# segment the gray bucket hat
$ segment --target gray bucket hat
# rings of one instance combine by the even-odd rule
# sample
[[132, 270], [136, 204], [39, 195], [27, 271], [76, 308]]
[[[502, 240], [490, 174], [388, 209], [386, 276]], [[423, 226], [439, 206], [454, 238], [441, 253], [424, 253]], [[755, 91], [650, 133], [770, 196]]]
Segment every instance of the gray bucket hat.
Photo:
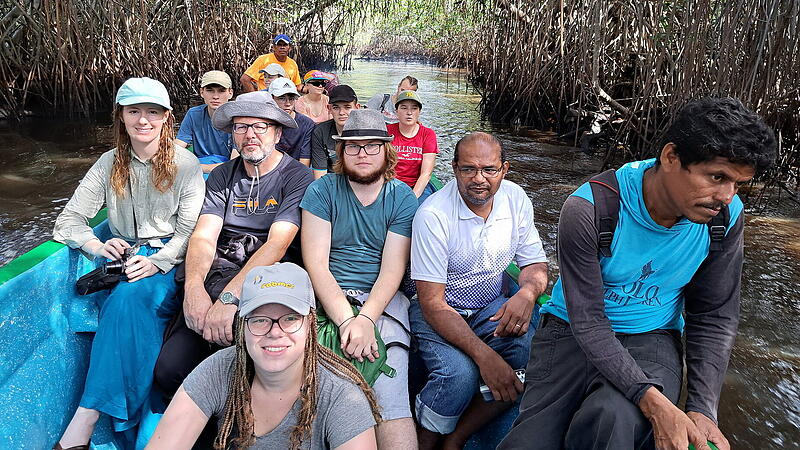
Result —
[[379, 140], [389, 142], [393, 141], [393, 136], [389, 134], [382, 114], [375, 110], [363, 109], [351, 111], [347, 120], [344, 125], [341, 135], [331, 137], [335, 140], [343, 141], [372, 140]]
[[243, 286], [239, 308], [239, 317], [245, 317], [259, 307], [268, 304], [281, 304], [302, 315], [307, 315], [315, 303], [314, 293], [309, 276], [304, 269], [292, 263], [276, 263], [269, 266], [259, 266], [252, 269], [247, 273]]
[[298, 128], [294, 119], [276, 105], [271, 94], [265, 91], [257, 91], [239, 95], [234, 101], [223, 103], [215, 112], [213, 116], [213, 125], [216, 129], [230, 133], [234, 117], [249, 117], [260, 118], [274, 121], [280, 123], [283, 127], [294, 128]]

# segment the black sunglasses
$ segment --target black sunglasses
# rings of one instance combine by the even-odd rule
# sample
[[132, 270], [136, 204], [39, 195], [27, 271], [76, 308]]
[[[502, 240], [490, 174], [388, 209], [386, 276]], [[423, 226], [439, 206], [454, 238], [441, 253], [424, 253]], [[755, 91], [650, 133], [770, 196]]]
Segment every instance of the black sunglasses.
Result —
[[324, 87], [328, 82], [324, 80], [311, 80], [313, 81], [309, 81], [308, 84], [318, 87]]

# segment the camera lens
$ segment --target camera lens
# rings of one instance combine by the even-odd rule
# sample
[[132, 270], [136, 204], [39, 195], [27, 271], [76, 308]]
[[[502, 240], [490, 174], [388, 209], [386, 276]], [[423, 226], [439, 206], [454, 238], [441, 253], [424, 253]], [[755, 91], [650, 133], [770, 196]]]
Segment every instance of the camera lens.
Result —
[[108, 261], [104, 266], [104, 273], [111, 275], [121, 275], [124, 270], [124, 260], [118, 260], [114, 261]]

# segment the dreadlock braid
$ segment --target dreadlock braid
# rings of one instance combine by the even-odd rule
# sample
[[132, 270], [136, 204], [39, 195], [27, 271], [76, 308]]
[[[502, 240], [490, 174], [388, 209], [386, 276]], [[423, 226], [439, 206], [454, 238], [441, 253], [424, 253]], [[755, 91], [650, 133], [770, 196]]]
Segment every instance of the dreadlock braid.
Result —
[[235, 424], [237, 430], [231, 445], [235, 448], [245, 448], [255, 444], [254, 429], [254, 418], [251, 406], [251, 386], [254, 375], [254, 364], [247, 351], [244, 339], [245, 321], [240, 317], [236, 322], [237, 329], [235, 339], [236, 344], [235, 357], [233, 363], [233, 374], [229, 385], [228, 394], [224, 410], [224, 416], [214, 443], [215, 450], [227, 450], [228, 442], [232, 430]]
[[380, 409], [374, 391], [368, 384], [359, 371], [349, 362], [321, 344], [317, 344], [318, 355], [323, 366], [335, 374], [354, 383], [361, 388], [369, 403], [376, 423], [381, 423]]
[[317, 392], [317, 358], [318, 352], [316, 318], [315, 310], [311, 308], [311, 311], [307, 317], [309, 324], [309, 328], [305, 345], [303, 367], [303, 382], [300, 389], [301, 407], [297, 420], [297, 424], [294, 426], [290, 435], [290, 450], [298, 450], [302, 444], [303, 440], [310, 438], [313, 422], [316, 416]]

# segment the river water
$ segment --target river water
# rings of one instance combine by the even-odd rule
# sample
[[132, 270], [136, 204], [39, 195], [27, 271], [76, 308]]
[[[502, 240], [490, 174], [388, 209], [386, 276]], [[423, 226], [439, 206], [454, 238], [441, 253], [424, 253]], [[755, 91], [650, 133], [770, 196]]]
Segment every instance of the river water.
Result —
[[[736, 449], [800, 448], [800, 301], [800, 213], [797, 209], [786, 208], [765, 216], [748, 216], [745, 231], [745, 263], [742, 288], [742, 320], [722, 396], [719, 416], [722, 429]], [[558, 215], [564, 200], [586, 177], [600, 169], [598, 160], [575, 149], [534, 142], [537, 131], [522, 129], [511, 130], [482, 121], [477, 110], [480, 98], [458, 72], [446, 71], [428, 65], [354, 60], [354, 70], [340, 74], [341, 81], [354, 87], [362, 103], [376, 92], [391, 92], [403, 76], [411, 74], [420, 80], [419, 92], [424, 100], [421, 121], [437, 132], [441, 152], [437, 164], [437, 172], [445, 181], [453, 177], [449, 164], [455, 142], [466, 133], [478, 130], [494, 132], [507, 146], [511, 167], [508, 177], [525, 188], [534, 202], [537, 225], [551, 262], [552, 281], [557, 274], [555, 246]], [[30, 119], [18, 125], [0, 121], [0, 266], [49, 238], [55, 218], [71, 195], [80, 178], [101, 153], [108, 149], [111, 136], [109, 118], [100, 116], [90, 120]]]

